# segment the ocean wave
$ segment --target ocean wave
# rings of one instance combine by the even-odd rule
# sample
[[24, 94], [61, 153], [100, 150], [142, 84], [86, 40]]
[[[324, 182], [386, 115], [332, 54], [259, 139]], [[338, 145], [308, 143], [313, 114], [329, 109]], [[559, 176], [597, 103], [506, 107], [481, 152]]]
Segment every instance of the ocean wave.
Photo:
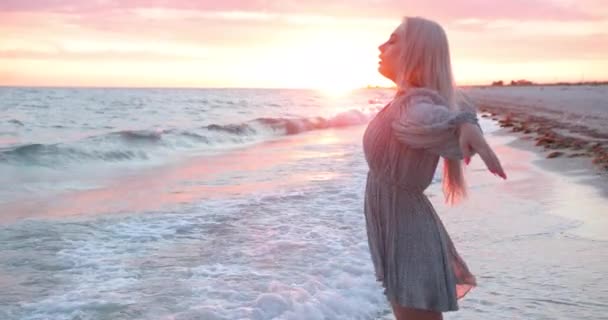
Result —
[[74, 162], [91, 161], [117, 162], [122, 161], [147, 160], [155, 157], [159, 154], [168, 154], [173, 151], [188, 150], [203, 150], [210, 147], [219, 148], [253, 142], [260, 142], [272, 137], [297, 134], [307, 131], [365, 124], [372, 116], [357, 110], [350, 110], [328, 118], [319, 117], [303, 118], [259, 118], [242, 123], [230, 124], [212, 124], [192, 129], [136, 130], [121, 130], [88, 137], [77, 141], [51, 144], [31, 143], [8, 147], [0, 150], [0, 162], [9, 163], [15, 165], [31, 165], [50, 166], [63, 165]]
[[289, 119], [285, 118], [259, 118], [252, 121], [256, 121], [273, 128], [273, 129], [284, 130], [284, 134], [288, 135], [300, 133], [306, 131], [325, 129], [335, 127], [342, 127], [363, 124], [370, 120], [370, 115], [364, 113], [358, 110], [350, 110], [345, 112], [337, 114], [336, 116], [326, 119], [322, 117]]
[[112, 133], [127, 141], [150, 142], [159, 141], [162, 137], [162, 131], [140, 130], [123, 130], [125, 131], [120, 131]]
[[74, 161], [91, 160], [114, 161], [139, 160], [144, 160], [148, 159], [148, 155], [144, 152], [140, 150], [122, 150], [118, 149], [114, 150], [87, 150], [72, 146], [59, 144], [39, 144], [35, 143], [22, 145], [4, 150], [0, 152], [0, 161], [15, 164], [29, 165], [52, 166], [63, 163]]

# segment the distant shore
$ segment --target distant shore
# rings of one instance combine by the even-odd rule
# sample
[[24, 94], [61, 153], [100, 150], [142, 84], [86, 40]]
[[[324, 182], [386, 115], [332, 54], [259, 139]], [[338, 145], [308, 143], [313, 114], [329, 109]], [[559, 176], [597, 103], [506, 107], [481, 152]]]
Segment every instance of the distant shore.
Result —
[[[508, 87], [526, 87], [533, 86], [531, 87], [546, 86], [608, 86], [608, 81], [590, 81], [568, 82], [558, 82], [538, 83], [530, 81], [524, 80], [513, 80], [510, 82], [505, 82], [500, 80], [493, 83], [485, 84], [458, 85], [458, 87], [463, 89], [476, 88]], [[379, 86], [369, 85], [364, 89], [396, 89], [396, 86]]]
[[501, 81], [497, 81], [491, 84], [475, 85], [470, 85], [458, 86], [464, 88], [471, 88], [506, 87], [520, 87], [557, 86], [604, 86], [608, 85], [608, 81], [592, 81], [570, 82], [563, 82], [541, 83], [537, 83], [529, 81], [523, 80], [516, 81], [512, 81], [509, 83], [505, 83]]

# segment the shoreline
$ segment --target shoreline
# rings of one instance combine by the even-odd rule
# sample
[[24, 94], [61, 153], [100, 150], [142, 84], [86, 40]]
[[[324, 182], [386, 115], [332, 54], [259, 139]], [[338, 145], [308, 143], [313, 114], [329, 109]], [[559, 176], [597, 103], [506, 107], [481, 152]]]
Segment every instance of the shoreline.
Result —
[[[499, 127], [493, 134], [516, 138], [505, 145], [531, 152], [538, 155], [538, 159], [531, 161], [536, 165], [550, 172], [571, 177], [584, 184], [592, 186], [600, 192], [603, 197], [608, 198], [608, 142], [598, 141], [597, 137], [583, 134], [576, 137], [556, 133], [553, 128], [564, 125], [555, 120], [534, 115], [526, 114], [514, 116], [512, 111], [505, 108], [483, 104], [477, 107], [481, 117], [490, 120]], [[597, 133], [596, 130], [591, 129], [587, 132]], [[578, 132], [585, 132], [584, 128]], [[600, 131], [598, 135], [604, 135]]]
[[[513, 137], [516, 138], [504, 145], [522, 150], [531, 152], [537, 155], [538, 159], [532, 160], [532, 163], [536, 165], [542, 169], [552, 173], [573, 178], [578, 182], [591, 186], [598, 190], [602, 196], [608, 199], [608, 172], [603, 170], [593, 163], [590, 157], [557, 157], [551, 158], [546, 156], [554, 152], [549, 149], [535, 145], [534, 140], [532, 135], [518, 132], [514, 132], [506, 128], [502, 127], [492, 133], [497, 135]], [[494, 122], [499, 125], [498, 121]]]
[[536, 114], [532, 112], [515, 115], [514, 112], [501, 107], [484, 104], [478, 108], [482, 113], [481, 117], [493, 119], [504, 130], [517, 135], [522, 140], [529, 140], [535, 146], [534, 150], [547, 151], [542, 153], [547, 159], [558, 158], [576, 158], [591, 159], [589, 168], [596, 169], [597, 174], [608, 174], [608, 134], [592, 128], [560, 121]]
[[470, 88], [464, 91], [477, 108], [479, 117], [491, 122], [497, 127], [495, 134], [517, 138], [506, 144], [516, 148], [530, 151], [540, 156], [534, 163], [549, 171], [569, 176], [600, 189], [603, 195], [608, 197], [608, 107], [605, 102], [605, 97], [608, 92], [608, 86], [595, 86], [583, 85], [574, 87], [554, 85], [556, 86], [500, 87]]

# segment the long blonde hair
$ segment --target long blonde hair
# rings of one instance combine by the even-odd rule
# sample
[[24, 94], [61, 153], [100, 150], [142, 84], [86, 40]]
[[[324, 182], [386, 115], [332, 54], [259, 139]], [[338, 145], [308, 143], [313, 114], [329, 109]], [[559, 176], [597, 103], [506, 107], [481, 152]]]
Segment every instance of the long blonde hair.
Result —
[[[450, 110], [459, 110], [455, 95], [454, 82], [448, 40], [444, 29], [436, 22], [420, 17], [404, 17], [403, 21], [396, 31], [399, 37], [400, 53], [399, 61], [397, 65], [396, 82], [399, 91], [405, 91], [413, 87], [422, 87], [432, 89], [438, 92], [446, 101]], [[463, 174], [462, 161], [444, 158], [443, 185], [442, 189], [445, 197], [445, 202], [452, 205], [467, 197], [466, 183]]]

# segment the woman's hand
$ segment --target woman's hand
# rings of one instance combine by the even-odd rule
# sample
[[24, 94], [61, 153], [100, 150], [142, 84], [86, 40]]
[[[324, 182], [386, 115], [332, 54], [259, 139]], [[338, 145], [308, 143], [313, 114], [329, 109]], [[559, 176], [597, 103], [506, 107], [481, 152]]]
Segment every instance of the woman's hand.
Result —
[[470, 161], [470, 158], [476, 153], [480, 155], [490, 172], [503, 178], [503, 179], [507, 179], [506, 175], [501, 165], [499, 160], [491, 148], [485, 140], [482, 133], [476, 125], [469, 123], [464, 123], [459, 128], [459, 143], [464, 156], [464, 160], [467, 165]]

